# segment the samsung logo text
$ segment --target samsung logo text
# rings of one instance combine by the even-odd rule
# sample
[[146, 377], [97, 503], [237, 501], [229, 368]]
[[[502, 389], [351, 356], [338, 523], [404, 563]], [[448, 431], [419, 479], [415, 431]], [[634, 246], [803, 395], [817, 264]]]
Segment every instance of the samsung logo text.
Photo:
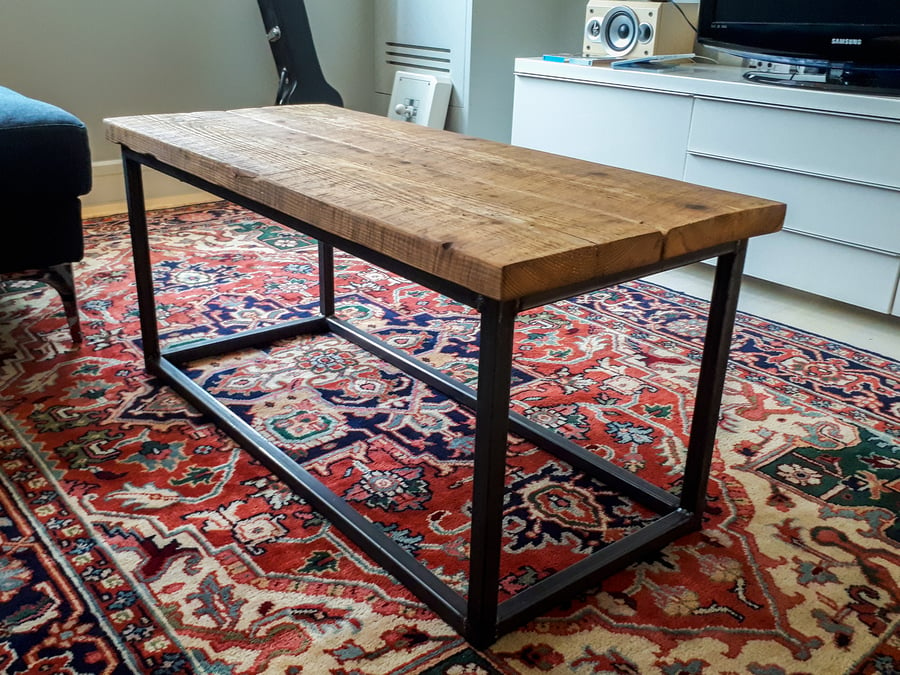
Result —
[[862, 45], [862, 40], [858, 38], [831, 38], [831, 45]]

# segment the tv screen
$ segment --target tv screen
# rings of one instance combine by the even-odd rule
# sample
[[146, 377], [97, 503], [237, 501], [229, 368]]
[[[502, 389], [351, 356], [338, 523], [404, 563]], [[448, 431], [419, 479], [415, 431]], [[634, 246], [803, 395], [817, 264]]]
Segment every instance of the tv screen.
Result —
[[847, 67], [900, 69], [900, 0], [701, 0], [698, 30], [698, 39], [701, 44], [760, 59], [832, 67], [836, 64]]

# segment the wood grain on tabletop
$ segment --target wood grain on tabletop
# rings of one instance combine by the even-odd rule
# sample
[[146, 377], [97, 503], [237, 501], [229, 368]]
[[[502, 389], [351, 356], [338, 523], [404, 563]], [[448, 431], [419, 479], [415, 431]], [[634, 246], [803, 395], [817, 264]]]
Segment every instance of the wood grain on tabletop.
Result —
[[776, 231], [781, 228], [785, 207], [779, 203], [456, 134], [326, 105], [298, 105], [236, 110], [108, 118], [106, 138], [306, 222], [492, 298], [511, 299], [649, 265], [693, 251]]

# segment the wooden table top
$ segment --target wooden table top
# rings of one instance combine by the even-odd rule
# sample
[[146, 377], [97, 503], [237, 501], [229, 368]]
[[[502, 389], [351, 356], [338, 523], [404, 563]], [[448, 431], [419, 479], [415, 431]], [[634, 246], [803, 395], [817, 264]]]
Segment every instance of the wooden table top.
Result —
[[640, 268], [684, 254], [779, 230], [786, 210], [783, 204], [415, 125], [326, 105], [289, 105], [237, 110], [121, 117], [105, 120], [108, 139], [337, 235], [491, 298], [506, 301]]

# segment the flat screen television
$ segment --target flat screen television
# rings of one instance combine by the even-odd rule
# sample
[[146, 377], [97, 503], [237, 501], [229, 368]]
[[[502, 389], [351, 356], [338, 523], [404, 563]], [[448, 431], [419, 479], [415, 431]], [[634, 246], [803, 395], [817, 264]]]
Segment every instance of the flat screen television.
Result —
[[827, 82], [850, 85], [900, 87], [900, 0], [701, 0], [699, 11], [698, 40], [700, 44], [746, 57], [823, 69]]

